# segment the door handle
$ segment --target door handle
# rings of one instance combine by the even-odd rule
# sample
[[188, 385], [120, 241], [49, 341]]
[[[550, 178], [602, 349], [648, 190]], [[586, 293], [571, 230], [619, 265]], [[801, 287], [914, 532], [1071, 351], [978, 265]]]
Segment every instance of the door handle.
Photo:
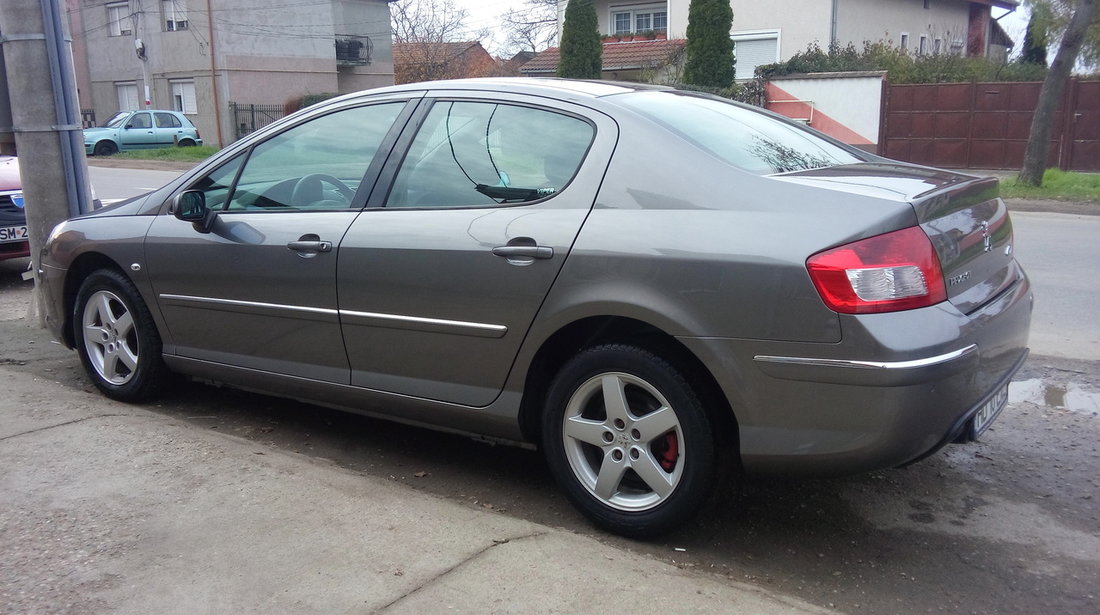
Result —
[[289, 250], [301, 253], [312, 253], [331, 252], [332, 248], [332, 243], [328, 241], [314, 240], [300, 240], [298, 241], [293, 241], [287, 244]]
[[509, 245], [507, 246], [499, 246], [492, 249], [493, 254], [499, 256], [509, 258], [524, 257], [538, 259], [549, 259], [553, 257], [554, 251], [552, 247], [544, 246]]

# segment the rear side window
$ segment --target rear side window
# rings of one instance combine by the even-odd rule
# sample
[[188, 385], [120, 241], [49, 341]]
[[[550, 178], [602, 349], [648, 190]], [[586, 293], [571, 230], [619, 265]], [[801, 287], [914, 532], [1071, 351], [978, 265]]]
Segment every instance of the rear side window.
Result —
[[588, 122], [572, 116], [537, 108], [486, 102], [441, 101], [434, 104], [403, 162], [387, 201], [386, 207], [469, 207], [524, 203], [551, 196], [564, 189], [577, 172], [594, 137], [594, 128]]
[[176, 128], [183, 126], [177, 117], [168, 113], [158, 112], [154, 114], [157, 128]]
[[805, 129], [787, 124], [760, 113], [720, 100], [667, 92], [639, 92], [619, 97], [617, 102], [638, 112], [722, 160], [744, 170], [759, 174], [780, 173], [862, 162], [861, 158]]

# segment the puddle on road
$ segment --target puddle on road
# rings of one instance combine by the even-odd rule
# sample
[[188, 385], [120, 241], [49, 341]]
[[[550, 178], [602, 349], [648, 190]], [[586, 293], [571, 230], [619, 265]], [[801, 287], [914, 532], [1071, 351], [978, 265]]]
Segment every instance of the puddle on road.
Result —
[[1058, 408], [1063, 408], [1067, 410], [1092, 416], [1100, 416], [1100, 393], [1087, 391], [1080, 385], [1075, 383], [1059, 384], [1047, 382], [1041, 379], [1031, 379], [1022, 381], [1009, 383], [1009, 403], [1019, 403], [1024, 402]]

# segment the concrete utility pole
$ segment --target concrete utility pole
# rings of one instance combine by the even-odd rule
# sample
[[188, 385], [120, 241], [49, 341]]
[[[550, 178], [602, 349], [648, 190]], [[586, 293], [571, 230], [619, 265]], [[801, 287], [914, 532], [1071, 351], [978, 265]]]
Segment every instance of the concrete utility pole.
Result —
[[10, 102], [12, 127], [0, 126], [0, 130], [14, 133], [25, 199], [33, 272], [37, 273], [39, 253], [49, 233], [57, 223], [87, 210], [91, 203], [86, 160], [83, 145], [81, 118], [71, 51], [71, 41], [59, 0], [1, 0], [0, 5], [0, 50], [3, 56], [9, 101], [0, 101], [0, 106]]

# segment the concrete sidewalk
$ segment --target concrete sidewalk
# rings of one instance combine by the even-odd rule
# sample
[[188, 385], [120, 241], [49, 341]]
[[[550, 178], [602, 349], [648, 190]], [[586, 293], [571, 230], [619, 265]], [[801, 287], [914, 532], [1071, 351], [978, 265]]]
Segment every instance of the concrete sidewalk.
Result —
[[0, 406], [0, 613], [573, 613], [629, 610], [657, 613], [822, 613], [826, 610], [744, 584], [681, 569], [559, 529], [542, 526], [415, 491], [399, 484], [361, 475], [309, 457], [258, 446], [253, 442], [208, 430], [134, 406], [120, 405], [92, 392], [76, 391], [13, 369], [0, 367], [5, 389]]

